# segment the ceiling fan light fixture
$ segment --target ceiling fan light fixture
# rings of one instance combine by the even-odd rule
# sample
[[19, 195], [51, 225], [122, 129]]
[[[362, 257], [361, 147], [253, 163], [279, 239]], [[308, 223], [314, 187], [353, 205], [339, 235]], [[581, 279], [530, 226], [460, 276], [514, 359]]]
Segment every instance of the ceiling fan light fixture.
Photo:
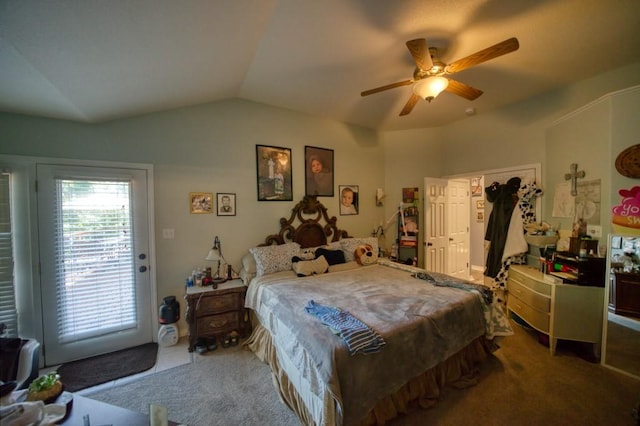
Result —
[[448, 87], [449, 81], [447, 78], [439, 76], [433, 76], [421, 80], [416, 83], [413, 87], [413, 93], [426, 101], [430, 102], [434, 99], [443, 91]]

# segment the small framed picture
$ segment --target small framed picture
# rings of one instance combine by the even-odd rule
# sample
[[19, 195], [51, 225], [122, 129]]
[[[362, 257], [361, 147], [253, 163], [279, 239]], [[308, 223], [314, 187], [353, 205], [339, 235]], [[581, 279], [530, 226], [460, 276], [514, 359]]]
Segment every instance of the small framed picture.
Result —
[[258, 201], [293, 201], [292, 180], [291, 149], [271, 146], [256, 145], [256, 165], [258, 196]]
[[236, 216], [236, 193], [216, 193], [217, 203], [217, 216]]
[[213, 213], [213, 193], [207, 192], [189, 192], [190, 209], [190, 213], [195, 214], [209, 214]]
[[484, 209], [485, 205], [485, 200], [477, 200], [476, 203], [476, 208], [479, 209]]
[[358, 185], [339, 185], [339, 207], [340, 215], [355, 215], [359, 214], [359, 189]]
[[477, 222], [484, 222], [484, 211], [477, 211]]
[[334, 197], [334, 175], [333, 171], [334, 163], [334, 151], [329, 149], [320, 148], [309, 146], [305, 146], [305, 194], [308, 196], [321, 196]]

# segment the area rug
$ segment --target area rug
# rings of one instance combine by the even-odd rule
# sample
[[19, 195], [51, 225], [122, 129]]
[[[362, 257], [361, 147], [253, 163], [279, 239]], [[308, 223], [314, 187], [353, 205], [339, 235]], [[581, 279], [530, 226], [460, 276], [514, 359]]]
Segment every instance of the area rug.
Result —
[[180, 424], [192, 426], [254, 425], [267, 426], [299, 426], [300, 422], [297, 417], [280, 399], [272, 380], [270, 368], [259, 360], [251, 351], [241, 346], [231, 348], [220, 348], [205, 355], [195, 355], [193, 362], [156, 373], [144, 376], [123, 384], [117, 384], [105, 390], [87, 391], [84, 396], [149, 415], [149, 404], [153, 403], [167, 408], [169, 419]]
[[148, 343], [139, 346], [68, 363], [62, 365], [57, 370], [67, 391], [73, 392], [145, 371], [153, 367], [156, 362], [158, 347], [157, 343]]

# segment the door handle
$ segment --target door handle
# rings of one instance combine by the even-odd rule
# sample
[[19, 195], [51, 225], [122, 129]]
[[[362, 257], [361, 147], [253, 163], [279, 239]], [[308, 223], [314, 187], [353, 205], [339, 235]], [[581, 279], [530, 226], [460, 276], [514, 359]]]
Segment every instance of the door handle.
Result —
[[139, 272], [143, 273], [147, 271], [147, 267], [145, 266], [140, 266], [139, 268]]
[[453, 238], [449, 238], [449, 241], [452, 242], [455, 240]]
[[429, 247], [433, 245], [430, 241], [429, 243], [428, 241], [427, 246], [429, 246]]

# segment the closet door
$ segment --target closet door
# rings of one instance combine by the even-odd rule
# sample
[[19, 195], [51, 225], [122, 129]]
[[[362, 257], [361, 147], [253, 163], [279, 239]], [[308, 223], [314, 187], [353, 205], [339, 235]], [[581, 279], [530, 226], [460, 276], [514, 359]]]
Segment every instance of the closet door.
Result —
[[45, 364], [53, 365], [125, 348], [152, 341], [150, 272], [149, 274], [149, 244], [147, 170], [39, 164], [37, 168], [38, 190], [37, 194], [41, 273], [40, 282], [42, 293]]

